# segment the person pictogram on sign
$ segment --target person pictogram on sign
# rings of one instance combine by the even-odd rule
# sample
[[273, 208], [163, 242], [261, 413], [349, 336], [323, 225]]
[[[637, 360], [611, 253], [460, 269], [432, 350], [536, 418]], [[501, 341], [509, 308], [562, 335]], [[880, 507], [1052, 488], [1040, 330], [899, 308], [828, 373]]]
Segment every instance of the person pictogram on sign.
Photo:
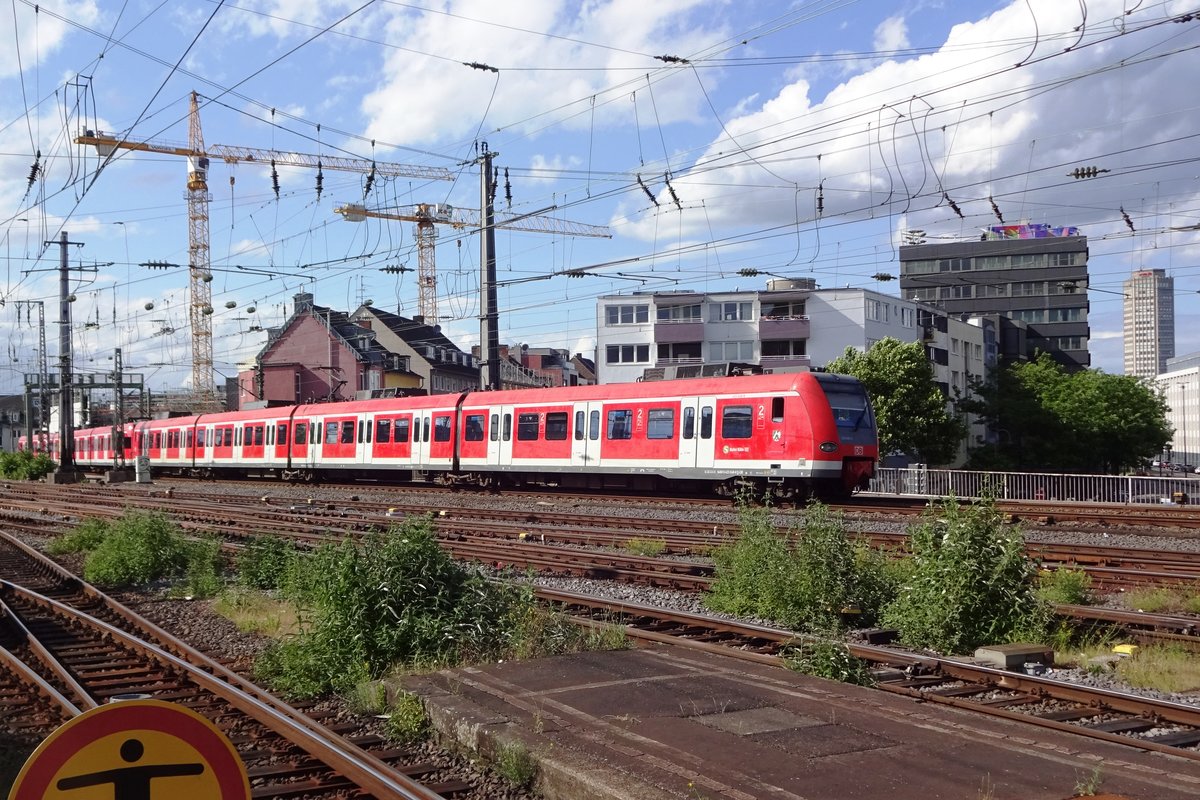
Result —
[[[61, 791], [107, 784], [113, 785], [113, 800], [151, 800], [150, 782], [156, 778], [197, 775], [204, 773], [204, 765], [200, 763], [187, 763], [125, 767], [69, 777], [59, 780], [55, 786]], [[144, 755], [144, 747], [141, 741], [129, 738], [120, 746], [120, 755], [123, 760], [130, 763], [138, 761]]]

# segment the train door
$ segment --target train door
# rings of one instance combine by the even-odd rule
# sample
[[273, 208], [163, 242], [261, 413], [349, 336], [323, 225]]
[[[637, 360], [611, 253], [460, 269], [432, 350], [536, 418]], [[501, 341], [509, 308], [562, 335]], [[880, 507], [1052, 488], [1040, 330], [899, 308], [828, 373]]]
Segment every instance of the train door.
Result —
[[688, 398], [681, 401], [679, 428], [678, 427], [679, 444], [678, 466], [683, 469], [691, 469], [697, 465], [698, 444], [699, 440], [699, 402], [694, 398]]
[[714, 466], [715, 454], [716, 400], [711, 397], [700, 397], [696, 402], [695, 431], [694, 451], [695, 455], [695, 467], [700, 468], [710, 468]]
[[[764, 444], [764, 452], [767, 459], [773, 462], [783, 463], [787, 452], [788, 434], [785, 412], [786, 399], [783, 395], [770, 397], [756, 403], [756, 409], [761, 409], [762, 418], [761, 425]], [[756, 437], [759, 433], [760, 420], [756, 418]]]
[[494, 453], [494, 459], [491, 463], [499, 465], [502, 470], [511, 467], [513, 459], [514, 413], [513, 405], [499, 405], [492, 407], [490, 419], [495, 424], [491, 427], [495, 434], [489, 434], [489, 453]]
[[579, 468], [595, 467], [600, 465], [602, 420], [603, 420], [602, 403], [598, 401], [582, 401], [574, 404], [572, 426], [571, 466]]
[[431, 410], [418, 410], [413, 413], [412, 428], [411, 460], [414, 470], [426, 470], [430, 463], [430, 449], [433, 423]]

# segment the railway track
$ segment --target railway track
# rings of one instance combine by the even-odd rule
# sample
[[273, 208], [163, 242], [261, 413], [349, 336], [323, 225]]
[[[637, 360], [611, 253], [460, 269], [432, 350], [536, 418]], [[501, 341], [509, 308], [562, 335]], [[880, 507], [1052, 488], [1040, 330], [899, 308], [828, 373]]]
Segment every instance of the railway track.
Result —
[[361, 733], [352, 739], [295, 709], [78, 580], [10, 536], [0, 534], [0, 572], [10, 579], [0, 581], [0, 634], [7, 684], [18, 698], [26, 733], [43, 733], [80, 712], [121, 696], [143, 695], [186, 705], [214, 722], [230, 738], [249, 771], [254, 798], [306, 798], [364, 796], [410, 800], [433, 800], [469, 790], [469, 785], [455, 780], [425, 785], [410, 776], [432, 774], [432, 766], [412, 761], [405, 751], [388, 749], [382, 737]]

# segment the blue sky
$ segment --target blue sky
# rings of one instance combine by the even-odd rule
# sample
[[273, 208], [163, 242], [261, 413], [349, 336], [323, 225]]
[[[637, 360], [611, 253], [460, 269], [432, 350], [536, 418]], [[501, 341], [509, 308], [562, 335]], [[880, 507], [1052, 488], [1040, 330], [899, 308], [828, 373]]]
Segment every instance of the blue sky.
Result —
[[[904, 229], [923, 229], [929, 239], [971, 237], [1000, 218], [1077, 226], [1090, 238], [1092, 364], [1121, 372], [1121, 283], [1133, 268], [1165, 267], [1176, 279], [1178, 353], [1199, 349], [1200, 205], [1197, 156], [1200, 20], [1197, 0], [716, 1], [706, 0], [479, 1], [41, 2], [18, 1], [0, 13], [0, 328], [9, 344], [0, 364], [0, 393], [18, 391], [22, 372], [33, 371], [37, 332], [17, 300], [45, 300], [51, 364], [57, 351], [57, 248], [41, 244], [69, 231], [73, 266], [73, 337], [78, 371], [106, 371], [114, 347], [157, 389], [180, 389], [191, 380], [186, 269], [147, 269], [144, 262], [188, 263], [184, 158], [125, 152], [105, 165], [72, 137], [87, 127], [147, 140], [187, 143], [188, 96], [198, 91], [205, 143], [448, 168], [455, 180], [386, 179], [324, 169], [320, 198], [311, 168], [280, 168], [277, 199], [268, 166], [214, 162], [209, 173], [214, 365], [226, 377], [263, 347], [263, 329], [283, 322], [296, 291], [311, 291], [319, 304], [352, 311], [363, 299], [408, 316], [418, 313], [415, 272], [387, 273], [383, 266], [418, 266], [410, 222], [344, 222], [332, 209], [347, 200], [377, 207], [434, 201], [479, 208], [476, 142], [487, 141], [501, 170], [498, 207], [520, 214], [554, 207], [554, 216], [611, 228], [612, 240], [499, 231], [497, 241], [502, 341], [591, 352], [597, 295], [640, 290], [759, 288], [765, 279], [737, 277], [740, 269], [816, 278], [819, 285], [898, 289], [871, 276], [897, 272], [896, 247]], [[468, 233], [444, 229], [437, 248], [440, 324], [464, 350], [478, 341], [478, 241]], [[1089, 165], [1109, 171], [1078, 181], [1066, 173]], [[527, 279], [581, 269], [585, 278]]]

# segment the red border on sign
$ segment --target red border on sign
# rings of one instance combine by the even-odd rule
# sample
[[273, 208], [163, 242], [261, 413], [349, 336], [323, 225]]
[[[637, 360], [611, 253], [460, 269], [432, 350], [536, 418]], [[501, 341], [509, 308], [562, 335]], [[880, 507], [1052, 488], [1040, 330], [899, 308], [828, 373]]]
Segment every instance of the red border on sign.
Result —
[[19, 776], [9, 800], [41, 800], [50, 787], [50, 783], [69, 759], [89, 744], [103, 737], [124, 731], [147, 730], [174, 736], [196, 750], [217, 781], [220, 791], [219, 800], [246, 800], [250, 793], [245, 769], [231, 743], [206, 719], [189, 709], [161, 701], [146, 700], [122, 702], [99, 707], [69, 721], [53, 733], [32, 755]]

